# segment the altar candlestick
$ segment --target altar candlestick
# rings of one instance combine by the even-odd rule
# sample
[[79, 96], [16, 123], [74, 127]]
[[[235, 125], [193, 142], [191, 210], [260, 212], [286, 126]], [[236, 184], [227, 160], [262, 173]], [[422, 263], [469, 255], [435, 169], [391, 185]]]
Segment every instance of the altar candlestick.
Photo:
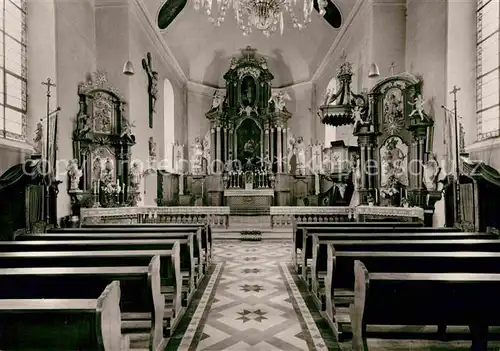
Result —
[[375, 203], [378, 203], [378, 188], [375, 188]]

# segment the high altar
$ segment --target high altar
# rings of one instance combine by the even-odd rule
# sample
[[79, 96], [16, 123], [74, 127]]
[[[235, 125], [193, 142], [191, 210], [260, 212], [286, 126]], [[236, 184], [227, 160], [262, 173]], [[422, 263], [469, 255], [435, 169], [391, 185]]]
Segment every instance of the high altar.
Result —
[[266, 60], [255, 56], [255, 49], [248, 47], [242, 51], [242, 56], [231, 60], [230, 67], [224, 76], [226, 83], [225, 91], [215, 91], [211, 109], [205, 114], [210, 123], [209, 133], [204, 139], [198, 138], [193, 148], [193, 166], [191, 180], [187, 187], [195, 191], [197, 183], [206, 181], [207, 198], [203, 203], [214, 206], [225, 205], [235, 208], [267, 208], [277, 203], [290, 204], [290, 190], [288, 185], [290, 138], [287, 122], [291, 117], [285, 106], [285, 100], [290, 98], [286, 92], [272, 93], [271, 82], [274, 77], [268, 68]]

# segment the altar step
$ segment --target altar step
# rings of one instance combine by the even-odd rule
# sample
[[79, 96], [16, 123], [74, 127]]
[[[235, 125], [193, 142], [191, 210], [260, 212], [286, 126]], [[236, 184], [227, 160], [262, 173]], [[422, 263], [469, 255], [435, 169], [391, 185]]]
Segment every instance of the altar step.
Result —
[[265, 241], [272, 240], [292, 240], [292, 228], [271, 228], [271, 216], [230, 216], [228, 228], [213, 228], [212, 233], [214, 241], [223, 240], [242, 240], [243, 237], [242, 232], [260, 232], [261, 240]]
[[270, 216], [270, 208], [255, 207], [255, 208], [248, 207], [246, 208], [230, 208], [230, 215], [233, 216]]

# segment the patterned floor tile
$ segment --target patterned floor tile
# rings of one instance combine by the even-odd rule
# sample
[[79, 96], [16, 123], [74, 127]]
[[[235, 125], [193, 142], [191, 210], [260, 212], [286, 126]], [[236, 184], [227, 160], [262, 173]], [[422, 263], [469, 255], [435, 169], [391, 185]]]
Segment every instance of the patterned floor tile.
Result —
[[182, 349], [189, 350], [243, 351], [247, 350], [268, 351], [273, 350], [282, 351], [318, 350], [317, 345], [321, 345], [321, 340], [315, 341], [317, 329], [312, 326], [307, 326], [311, 321], [301, 315], [304, 303], [286, 266], [291, 257], [290, 243], [254, 243], [216, 244], [214, 248], [214, 260], [218, 264], [194, 315], [200, 318], [191, 323], [181, 343]]

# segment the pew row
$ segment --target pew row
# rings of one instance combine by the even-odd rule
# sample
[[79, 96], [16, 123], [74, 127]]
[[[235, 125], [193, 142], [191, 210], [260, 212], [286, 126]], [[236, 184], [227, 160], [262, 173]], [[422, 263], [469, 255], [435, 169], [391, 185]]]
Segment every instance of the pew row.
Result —
[[378, 238], [379, 235], [395, 233], [413, 234], [418, 235], [425, 233], [441, 234], [448, 233], [454, 233], [459, 232], [454, 228], [450, 228], [442, 227], [438, 228], [426, 227], [396, 227], [398, 226], [390, 227], [379, 226], [377, 227], [343, 227], [333, 228], [325, 227], [310, 228], [306, 227], [302, 228], [302, 248], [300, 252], [300, 260], [297, 269], [304, 283], [308, 281], [308, 260], [312, 259], [313, 251], [312, 234], [325, 234], [333, 237], [351, 233], [356, 234], [362, 234], [360, 233], [371, 234], [374, 238]]
[[165, 295], [166, 305], [168, 307], [164, 312], [164, 316], [171, 330], [175, 329], [185, 310], [187, 294], [182, 292], [182, 281], [180, 273], [180, 264], [178, 244], [171, 250], [146, 250], [124, 251], [74, 251], [20, 252], [0, 252], [0, 268], [58, 267], [117, 267], [130, 266], [134, 267], [143, 266], [148, 266], [152, 258], [157, 255], [160, 256], [160, 272], [161, 292]]
[[[203, 271], [194, 263], [201, 259], [199, 254], [198, 243], [194, 238], [193, 234], [178, 234], [170, 233], [166, 234], [156, 233], [127, 233], [123, 234], [119, 233], [102, 234], [98, 233], [91, 234], [85, 233], [53, 234], [50, 233], [46, 234], [36, 234], [24, 235], [17, 237], [17, 241], [5, 245], [3, 250], [0, 242], [0, 251], [9, 251], [16, 250], [15, 243], [19, 243], [18, 250], [29, 251], [41, 251], [45, 250], [50, 251], [73, 251], [69, 243], [76, 241], [73, 245], [77, 250], [81, 250], [82, 245], [93, 245], [92, 249], [83, 248], [83, 250], [134, 250], [138, 249], [142, 250], [146, 250], [158, 248], [162, 249], [166, 248], [158, 245], [167, 245], [166, 249], [169, 249], [172, 244], [177, 241], [180, 243], [180, 251], [181, 275], [187, 278], [189, 300], [196, 287], [203, 278]], [[54, 249], [49, 248], [42, 245], [53, 245]]]
[[328, 266], [324, 282], [324, 286], [320, 286], [318, 291], [322, 304], [323, 315], [330, 325], [334, 333], [339, 340], [343, 338], [344, 326], [350, 324], [348, 312], [345, 308], [354, 301], [354, 276], [353, 272], [354, 262], [358, 260], [362, 261], [370, 271], [390, 273], [404, 273], [408, 272], [437, 273], [500, 273], [500, 267], [498, 263], [500, 259], [500, 252], [378, 252], [374, 251], [360, 252], [348, 252], [344, 251], [336, 252], [332, 243], [326, 245], [328, 249], [328, 262], [332, 262]]
[[211, 263], [212, 255], [212, 230], [209, 224], [181, 223], [132, 223], [128, 224], [110, 223], [99, 223], [95, 224], [83, 224], [81, 228], [121, 228], [125, 227], [128, 228], [166, 228], [170, 229], [177, 228], [200, 228], [202, 232], [202, 246], [208, 253], [208, 262]]
[[70, 350], [101, 351], [127, 351], [129, 343], [127, 339], [122, 337], [121, 331], [120, 302], [120, 285], [118, 281], [114, 281], [104, 288], [103, 292], [97, 298], [87, 299], [16, 299], [0, 300], [0, 349], [12, 351], [24, 351], [28, 350], [47, 351], [66, 351]]
[[366, 325], [444, 325], [469, 326], [472, 340], [471, 351], [484, 351], [488, 349], [488, 326], [500, 326], [500, 301], [497, 296], [500, 289], [500, 274], [478, 273], [381, 273], [368, 271], [361, 261], [356, 261], [354, 266], [355, 284], [355, 294], [354, 303], [350, 306], [351, 324], [353, 332], [352, 345], [353, 351], [363, 351], [368, 350]]
[[411, 227], [422, 227], [424, 223], [414, 222], [373, 222], [369, 223], [363, 222], [308, 222], [294, 221], [293, 224], [292, 235], [293, 247], [294, 249], [292, 253], [292, 262], [298, 273], [301, 274], [300, 270], [301, 266], [298, 265], [297, 252], [303, 249], [303, 230], [307, 229], [311, 230], [317, 228], [325, 229], [330, 228], [332, 232], [338, 232], [337, 228], [353, 228], [380, 227], [389, 228], [402, 227], [406, 228]]
[[160, 256], [154, 256], [149, 265], [136, 267], [129, 266], [117, 267], [86, 267], [8, 268], [0, 269], [0, 299], [88, 299], [99, 294], [107, 285], [114, 281], [120, 282], [121, 292], [120, 302], [121, 318], [121, 329], [125, 334], [145, 330], [151, 331], [145, 337], [148, 350], [163, 350], [170, 335], [170, 326], [168, 325], [176, 312], [180, 312], [180, 301], [176, 302], [173, 311], [169, 311], [170, 316], [164, 321], [165, 298], [161, 293], [160, 274]]
[[308, 274], [306, 282], [310, 288], [314, 296], [317, 296], [318, 290], [318, 280], [320, 272], [327, 272], [327, 262], [332, 262], [327, 260], [327, 248], [326, 244], [330, 243], [356, 241], [356, 242], [367, 241], [386, 241], [397, 242], [403, 240], [419, 241], [453, 240], [478, 239], [498, 239], [497, 235], [485, 233], [468, 232], [459, 232], [449, 233], [451, 232], [437, 233], [380, 233], [375, 236], [373, 234], [363, 233], [329, 234], [312, 234], [312, 257], [310, 267], [310, 274]]
[[[211, 261], [211, 250], [208, 244], [204, 246], [203, 242], [208, 242], [207, 231], [202, 231], [202, 229], [199, 225], [173, 226], [160, 226], [148, 227], [121, 225], [119, 226], [115, 225], [110, 227], [108, 226], [89, 227], [77, 228], [58, 228], [50, 229], [47, 233], [56, 234], [111, 234], [115, 233], [122, 234], [150, 234], [155, 233], [180, 235], [181, 234], [194, 234], [196, 243], [195, 250], [195, 257], [201, 257], [196, 263], [201, 265], [203, 275], [206, 271]], [[196, 250], [200, 250], [199, 256], [196, 251]]]

